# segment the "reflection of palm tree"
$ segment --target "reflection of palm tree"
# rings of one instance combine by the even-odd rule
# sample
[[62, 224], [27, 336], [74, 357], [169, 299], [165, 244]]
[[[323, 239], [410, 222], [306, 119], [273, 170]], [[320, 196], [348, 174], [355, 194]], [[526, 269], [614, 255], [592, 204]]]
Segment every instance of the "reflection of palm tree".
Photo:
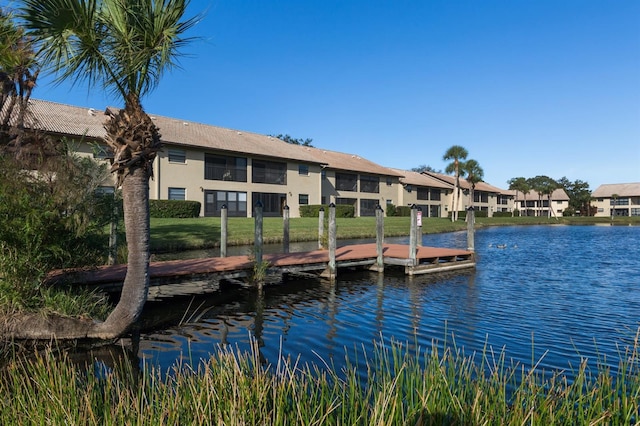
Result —
[[114, 153], [111, 170], [116, 174], [118, 186], [122, 187], [125, 229], [128, 252], [128, 264], [120, 301], [104, 323], [97, 324], [89, 333], [90, 337], [112, 338], [123, 334], [138, 318], [146, 301], [149, 283], [149, 179], [152, 174], [152, 164], [161, 144], [159, 130], [141, 106], [140, 98], [156, 87], [161, 76], [175, 65], [176, 51], [186, 43], [183, 33], [195, 24], [195, 19], [182, 21], [187, 4], [186, 0], [155, 1], [151, 0], [88, 0], [24, 0], [23, 17], [31, 36], [40, 43], [44, 62], [50, 64], [62, 79], [85, 80], [92, 86], [101, 86], [119, 96], [124, 102], [124, 108], [118, 111], [107, 110], [110, 118], [105, 127], [107, 133], [105, 141]]
[[454, 145], [447, 150], [443, 156], [443, 160], [454, 160], [446, 166], [445, 172], [450, 174], [454, 173], [455, 177], [455, 181], [452, 205], [452, 221], [457, 220], [458, 205], [460, 196], [460, 184], [459, 180], [460, 176], [460, 160], [466, 159], [468, 152], [463, 146]]

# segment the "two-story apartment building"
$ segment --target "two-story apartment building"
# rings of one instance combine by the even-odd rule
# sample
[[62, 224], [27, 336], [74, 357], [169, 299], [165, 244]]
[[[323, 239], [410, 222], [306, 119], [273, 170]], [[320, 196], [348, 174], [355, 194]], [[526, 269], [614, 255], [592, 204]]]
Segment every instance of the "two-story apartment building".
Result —
[[545, 216], [558, 217], [562, 216], [565, 209], [569, 207], [569, 198], [564, 189], [560, 188], [554, 190], [551, 196], [551, 204], [549, 204], [549, 197], [544, 194], [539, 194], [536, 190], [531, 190], [524, 194], [518, 191], [515, 203], [515, 208], [519, 211], [521, 216]]
[[395, 169], [391, 169], [403, 175], [400, 179], [401, 186], [398, 187], [398, 194], [397, 199], [400, 202], [396, 205], [402, 205], [409, 206], [414, 205], [421, 208], [423, 217], [447, 217], [453, 191], [453, 185], [441, 181], [426, 174], [410, 171]]
[[[492, 217], [495, 212], [512, 212], [514, 199], [513, 194], [509, 191], [495, 187], [485, 182], [479, 182], [475, 185], [473, 204], [475, 210], [487, 212], [487, 217]], [[464, 211], [472, 205], [470, 198], [470, 183], [463, 178], [460, 178], [461, 197], [458, 206], [458, 211]], [[424, 174], [449, 185], [453, 188], [455, 187], [455, 176], [432, 172], [422, 172]], [[453, 197], [450, 197], [447, 208], [449, 212], [453, 210]]]
[[640, 182], [634, 183], [608, 184], [600, 185], [592, 194], [592, 205], [597, 208], [595, 216], [640, 216]]

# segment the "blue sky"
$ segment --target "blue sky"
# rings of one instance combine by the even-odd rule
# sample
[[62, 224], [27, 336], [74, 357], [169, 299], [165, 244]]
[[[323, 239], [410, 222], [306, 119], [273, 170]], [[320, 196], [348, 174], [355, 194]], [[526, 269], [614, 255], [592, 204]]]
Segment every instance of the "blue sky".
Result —
[[[603, 183], [640, 182], [640, 0], [486, 0], [480, 1], [418, 0], [191, 0], [190, 14], [206, 14], [190, 35], [201, 37], [187, 49], [180, 68], [165, 76], [157, 90], [142, 100], [149, 113], [264, 134], [288, 134], [296, 138], [312, 138], [315, 147], [357, 154], [385, 166], [407, 169], [424, 164], [444, 170], [443, 153], [452, 145], [463, 145], [484, 169], [486, 182], [506, 189], [509, 177], [543, 175], [588, 181], [592, 189]], [[85, 86], [51, 86], [48, 78], [41, 78], [33, 97], [97, 109], [121, 103]]]

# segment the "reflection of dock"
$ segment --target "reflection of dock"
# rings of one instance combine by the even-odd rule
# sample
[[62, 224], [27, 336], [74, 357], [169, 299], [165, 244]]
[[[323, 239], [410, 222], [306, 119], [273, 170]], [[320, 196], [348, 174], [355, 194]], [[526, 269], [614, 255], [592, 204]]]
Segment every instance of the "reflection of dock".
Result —
[[[441, 272], [475, 267], [475, 257], [472, 251], [446, 248], [424, 247], [417, 247], [415, 256], [410, 256], [408, 245], [394, 244], [383, 244], [382, 249], [382, 259], [383, 265], [379, 265], [379, 257], [377, 251], [377, 244], [364, 244], [348, 245], [336, 248], [335, 261], [336, 269], [358, 267], [379, 270], [389, 267], [403, 267], [405, 273], [410, 275]], [[150, 267], [151, 285], [155, 286], [187, 280], [194, 280], [206, 278], [206, 282], [250, 278], [253, 272], [254, 260], [246, 255], [236, 256], [151, 262]], [[268, 265], [267, 274], [312, 273], [325, 274], [329, 263], [329, 250], [315, 250], [306, 252], [270, 254], [263, 254], [263, 261]], [[118, 291], [126, 275], [127, 265], [104, 266], [80, 271], [55, 271], [48, 277], [54, 281], [62, 280], [73, 283], [94, 285], [108, 291]]]

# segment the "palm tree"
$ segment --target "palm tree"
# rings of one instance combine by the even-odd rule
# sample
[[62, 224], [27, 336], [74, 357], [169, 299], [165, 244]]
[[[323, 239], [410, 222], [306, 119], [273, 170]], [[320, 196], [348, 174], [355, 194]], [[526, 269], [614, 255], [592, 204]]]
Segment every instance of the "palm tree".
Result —
[[476, 185], [483, 180], [483, 175], [484, 173], [478, 162], [476, 160], [470, 159], [460, 165], [460, 169], [464, 174], [465, 178], [470, 185], [470, 206], [473, 207], [474, 199], [474, 193]]
[[50, 65], [60, 80], [85, 81], [92, 87], [99, 86], [123, 99], [124, 108], [118, 111], [110, 111], [110, 117], [105, 127], [107, 133], [105, 141], [114, 154], [111, 171], [116, 174], [117, 185], [122, 187], [124, 219], [128, 252], [128, 265], [120, 300], [105, 322], [97, 324], [87, 332], [87, 337], [100, 338], [112, 338], [124, 334], [138, 318], [146, 301], [149, 283], [150, 232], [149, 217], [149, 179], [152, 175], [152, 163], [161, 145], [159, 130], [143, 109], [140, 99], [157, 86], [163, 74], [175, 66], [179, 51], [190, 39], [184, 37], [184, 33], [196, 23], [195, 18], [182, 20], [189, 0], [22, 0], [21, 14], [30, 36], [39, 44], [41, 63]]
[[455, 178], [455, 185], [452, 203], [452, 221], [457, 221], [458, 204], [460, 196], [460, 184], [459, 180], [460, 176], [460, 161], [466, 159], [468, 155], [468, 151], [463, 147], [458, 145], [454, 145], [447, 150], [443, 156], [443, 160], [454, 160], [446, 166], [445, 172], [450, 174], [454, 172]]
[[511, 178], [507, 183], [509, 184], [509, 190], [513, 190], [516, 191], [516, 201], [517, 199], [517, 193], [522, 191], [523, 195], [524, 202], [523, 204], [525, 215], [527, 215], [526, 197], [531, 188], [526, 178], [522, 177]]
[[[26, 36], [23, 28], [16, 24], [13, 14], [0, 9], [0, 62], [0, 148], [4, 149], [8, 148], [15, 152], [19, 153], [24, 135], [24, 122], [27, 111], [28, 102], [40, 71], [33, 48], [32, 40]], [[10, 123], [11, 118], [16, 120]]]

